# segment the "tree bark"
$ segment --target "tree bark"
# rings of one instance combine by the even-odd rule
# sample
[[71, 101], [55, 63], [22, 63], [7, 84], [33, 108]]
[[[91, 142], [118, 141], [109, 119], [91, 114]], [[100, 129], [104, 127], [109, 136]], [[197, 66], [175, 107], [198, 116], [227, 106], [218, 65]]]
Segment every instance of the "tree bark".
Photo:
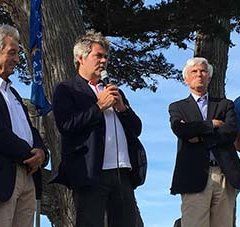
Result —
[[207, 35], [198, 33], [196, 40], [195, 47], [195, 51], [194, 56], [204, 57], [208, 59], [209, 63], [213, 65], [214, 70], [213, 72], [213, 76], [211, 82], [209, 86], [209, 92], [211, 96], [216, 97], [225, 97], [225, 80], [228, 61], [228, 57], [229, 45], [228, 40], [230, 40], [230, 20], [224, 19], [218, 19], [218, 22], [222, 24], [226, 29], [227, 32], [226, 41], [221, 39], [217, 37], [210, 37]]

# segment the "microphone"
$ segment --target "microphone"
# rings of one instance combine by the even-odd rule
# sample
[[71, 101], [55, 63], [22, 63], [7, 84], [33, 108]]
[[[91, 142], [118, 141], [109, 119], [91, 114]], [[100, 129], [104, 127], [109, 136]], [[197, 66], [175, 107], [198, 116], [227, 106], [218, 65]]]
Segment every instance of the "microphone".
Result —
[[110, 83], [110, 79], [108, 74], [106, 70], [103, 70], [101, 73], [101, 79], [103, 82], [103, 83], [105, 86]]

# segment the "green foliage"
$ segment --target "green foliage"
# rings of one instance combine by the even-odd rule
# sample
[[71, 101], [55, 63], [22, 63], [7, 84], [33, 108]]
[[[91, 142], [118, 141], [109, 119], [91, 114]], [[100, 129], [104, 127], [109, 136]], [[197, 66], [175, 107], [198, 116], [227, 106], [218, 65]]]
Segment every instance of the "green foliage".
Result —
[[13, 26], [14, 24], [9, 13], [8, 12], [4, 10], [3, 6], [0, 5], [0, 24], [8, 24]]
[[174, 65], [167, 62], [162, 53], [158, 51], [150, 49], [146, 43], [140, 42], [133, 43], [128, 41], [123, 38], [117, 40], [113, 38], [111, 39], [112, 47], [110, 61], [108, 68], [109, 73], [112, 79], [114, 79], [116, 84], [120, 85], [125, 84], [129, 85], [133, 90], [144, 88], [148, 88], [155, 92], [158, 84], [157, 80], [157, 76], [160, 75], [167, 79], [172, 78], [180, 80], [181, 79], [181, 75], [179, 70], [174, 69]]
[[189, 41], [195, 41], [196, 31], [213, 37], [217, 36], [231, 44], [227, 37], [227, 32], [217, 18], [226, 18], [230, 20], [232, 28], [239, 32], [240, 28], [239, 18], [240, 14], [240, 0], [183, 0], [161, 1], [157, 5], [149, 7], [145, 7], [142, 0], [129, 1], [125, 0], [81, 0], [80, 2], [84, 21], [87, 28], [93, 28], [98, 31], [100, 31], [105, 35], [109, 36], [113, 44], [112, 58], [109, 67], [110, 74], [114, 77], [119, 84], [126, 83], [133, 89], [147, 87], [154, 91], [157, 86], [157, 82], [156, 77], [152, 77], [152, 75], [162, 76], [167, 79], [170, 78], [181, 79], [180, 71], [175, 69], [173, 64], [167, 62], [163, 54], [161, 53], [163, 49], [168, 49], [172, 43], [180, 48], [186, 49]]
[[[26, 84], [30, 84], [31, 82], [31, 77], [28, 70], [27, 60], [22, 47], [21, 48], [21, 44], [20, 46], [19, 57], [20, 61], [15, 70], [17, 71], [20, 81], [25, 83]], [[11, 18], [10, 14], [0, 5], [0, 24], [8, 24], [12, 26], [15, 26], [14, 23]]]
[[32, 79], [32, 77], [29, 71], [28, 65], [27, 62], [27, 58], [20, 44], [19, 58], [20, 60], [16, 68], [17, 73], [18, 71], [18, 76], [19, 80], [27, 85], [29, 85], [31, 83]]
[[[228, 32], [221, 24], [219, 18], [225, 18], [231, 21], [231, 29], [240, 32], [240, 0], [162, 0], [158, 5], [145, 7], [143, 0], [79, 0], [80, 8], [86, 28], [93, 28], [98, 31], [109, 37], [112, 43], [111, 60], [109, 64], [109, 72], [112, 78], [119, 84], [127, 84], [134, 90], [144, 88], [148, 88], [154, 91], [157, 89], [157, 78], [161, 76], [167, 79], [172, 79], [182, 80], [181, 71], [174, 68], [174, 65], [165, 58], [162, 52], [170, 47], [172, 44], [184, 49], [188, 48], [188, 43], [195, 41], [196, 32], [206, 34], [213, 37], [217, 36], [226, 41], [231, 46], [231, 42], [227, 37]], [[21, 60], [17, 69], [20, 73], [20, 79], [29, 83], [31, 79], [27, 70], [27, 64], [25, 56], [20, 53]], [[9, 14], [0, 7], [0, 23], [6, 23], [13, 24]]]

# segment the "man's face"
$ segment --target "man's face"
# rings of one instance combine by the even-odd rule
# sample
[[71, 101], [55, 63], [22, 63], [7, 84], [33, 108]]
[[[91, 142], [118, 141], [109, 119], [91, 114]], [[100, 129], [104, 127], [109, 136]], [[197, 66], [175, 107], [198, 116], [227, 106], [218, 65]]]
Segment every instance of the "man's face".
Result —
[[102, 46], [96, 43], [95, 42], [92, 46], [92, 49], [88, 56], [84, 58], [85, 57], [79, 57], [79, 61], [80, 65], [79, 70], [80, 75], [84, 77], [89, 80], [93, 80], [98, 81], [101, 77], [101, 73], [106, 67], [108, 59], [107, 52]]
[[188, 68], [187, 72], [187, 76], [185, 79], [185, 83], [189, 86], [190, 90], [194, 93], [203, 93], [207, 92], [208, 85], [210, 81], [210, 78], [207, 67], [205, 64], [198, 64]]
[[14, 69], [16, 65], [19, 61], [19, 55], [18, 57], [19, 47], [19, 43], [12, 38], [8, 36], [4, 38], [4, 43], [3, 48], [4, 49], [0, 50], [0, 76], [4, 79], [6, 80], [13, 72]]

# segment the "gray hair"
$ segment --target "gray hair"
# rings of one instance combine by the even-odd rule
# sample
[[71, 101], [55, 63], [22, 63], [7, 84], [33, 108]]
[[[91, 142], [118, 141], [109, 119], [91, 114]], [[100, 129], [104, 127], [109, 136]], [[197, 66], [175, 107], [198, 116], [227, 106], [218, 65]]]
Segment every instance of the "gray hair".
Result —
[[2, 50], [4, 47], [4, 41], [5, 37], [10, 36], [8, 37], [12, 37], [15, 41], [16, 39], [16, 42], [19, 42], [20, 38], [18, 30], [12, 26], [5, 24], [1, 24], [0, 27], [0, 49]]
[[109, 42], [100, 32], [96, 32], [93, 30], [89, 30], [83, 35], [79, 37], [76, 41], [73, 49], [74, 59], [74, 64], [76, 69], [78, 69], [79, 65], [78, 59], [80, 55], [81, 56], [84, 58], [86, 58], [91, 51], [92, 49], [92, 44], [96, 43], [100, 45], [108, 52], [109, 52], [109, 46], [110, 46]]
[[188, 70], [189, 68], [194, 66], [196, 65], [205, 64], [207, 66], [207, 70], [209, 74], [210, 79], [211, 78], [213, 73], [213, 67], [212, 65], [208, 63], [208, 60], [202, 57], [193, 57], [195, 58], [188, 59], [185, 66], [184, 66], [183, 70], [182, 74], [183, 72], [183, 79], [187, 79], [186, 78], [188, 75]]

